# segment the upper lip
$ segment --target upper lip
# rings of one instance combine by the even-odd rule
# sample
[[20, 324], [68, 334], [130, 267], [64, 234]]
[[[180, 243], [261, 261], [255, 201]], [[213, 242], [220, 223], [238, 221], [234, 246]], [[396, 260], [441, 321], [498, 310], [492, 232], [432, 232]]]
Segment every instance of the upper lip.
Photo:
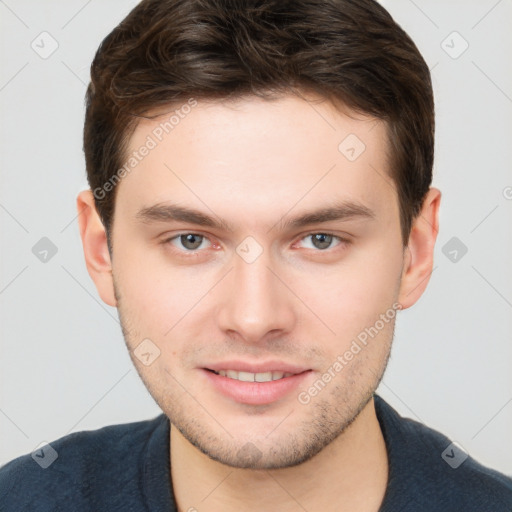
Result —
[[231, 370], [255, 373], [261, 373], [279, 371], [286, 373], [290, 373], [297, 374], [309, 370], [309, 368], [276, 360], [271, 360], [264, 362], [251, 363], [246, 361], [236, 360], [229, 360], [226, 361], [208, 364], [204, 368], [216, 371], [217, 372], [221, 370]]

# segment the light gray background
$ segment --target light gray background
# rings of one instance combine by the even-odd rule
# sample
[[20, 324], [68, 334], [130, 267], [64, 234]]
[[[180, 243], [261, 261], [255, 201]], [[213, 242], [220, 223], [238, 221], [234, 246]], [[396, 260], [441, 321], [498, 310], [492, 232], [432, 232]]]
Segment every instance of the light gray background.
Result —
[[[1, 123], [0, 142], [1, 193], [0, 198], [1, 251], [0, 270], [1, 343], [0, 352], [0, 464], [35, 449], [42, 441], [50, 441], [72, 432], [153, 417], [161, 412], [140, 381], [125, 349], [116, 310], [102, 303], [86, 270], [76, 221], [75, 196], [86, 184], [82, 150], [83, 100], [91, 60], [100, 42], [136, 3], [132, 0], [44, 0], [0, 0], [1, 65], [0, 88]], [[435, 1], [382, 1], [416, 43], [432, 70], [437, 108], [437, 145], [433, 185], [442, 190], [441, 223], [435, 256], [435, 267], [428, 289], [416, 306], [399, 314], [391, 363], [378, 392], [403, 414], [419, 420], [447, 434], [481, 462], [512, 475], [512, 170], [512, 71], [511, 0]], [[44, 264], [32, 252], [33, 245], [46, 236], [59, 248], [57, 254]], [[469, 251], [453, 263], [442, 249], [455, 236]], [[32, 41], [39, 52], [50, 51], [52, 40], [41, 32], [47, 31], [59, 46], [46, 60], [31, 48]], [[466, 40], [469, 48], [455, 59]]]

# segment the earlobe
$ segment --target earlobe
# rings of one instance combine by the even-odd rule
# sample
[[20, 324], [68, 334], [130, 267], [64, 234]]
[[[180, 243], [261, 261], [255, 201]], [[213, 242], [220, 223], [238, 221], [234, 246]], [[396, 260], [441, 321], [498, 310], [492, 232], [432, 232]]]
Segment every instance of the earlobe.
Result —
[[103, 224], [98, 214], [95, 206], [94, 197], [90, 189], [80, 192], [77, 198], [77, 205], [79, 226], [87, 269], [89, 274], [93, 280], [101, 298], [106, 304], [114, 307], [118, 306], [115, 298], [112, 271], [112, 264], [108, 248], [106, 232]]
[[408, 246], [405, 251], [399, 298], [399, 302], [404, 310], [416, 303], [423, 293], [429, 281], [433, 266], [434, 249], [439, 227], [439, 210], [441, 198], [441, 193], [438, 189], [431, 187], [423, 203], [422, 209], [418, 217], [414, 220], [409, 239]]

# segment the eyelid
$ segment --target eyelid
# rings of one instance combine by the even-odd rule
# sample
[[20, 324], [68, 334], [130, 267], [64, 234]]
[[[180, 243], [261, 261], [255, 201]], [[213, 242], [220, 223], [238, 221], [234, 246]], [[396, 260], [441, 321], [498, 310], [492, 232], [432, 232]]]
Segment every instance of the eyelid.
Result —
[[[210, 236], [202, 233], [198, 231], [181, 231], [183, 232], [176, 233], [171, 236], [167, 236], [163, 239], [162, 244], [168, 244], [172, 245], [171, 242], [176, 239], [179, 239], [181, 236], [190, 234], [202, 237], [210, 242], [211, 246], [216, 245], [212, 241]], [[186, 254], [196, 254], [205, 250], [203, 249], [186, 250], [184, 249], [182, 250], [176, 249], [180, 252]]]
[[[339, 242], [333, 247], [329, 247], [325, 249], [307, 249], [319, 253], [332, 251], [337, 247], [349, 244], [351, 243], [349, 236], [344, 237], [328, 231], [316, 230], [318, 231], [310, 231], [304, 234], [300, 235], [296, 242], [293, 245], [297, 244], [306, 238], [319, 234], [330, 236]], [[162, 243], [173, 245], [169, 243], [182, 236], [191, 234], [199, 236], [210, 241], [211, 246], [220, 245], [219, 243], [215, 244], [212, 240], [210, 236], [199, 231], [190, 231], [182, 231], [169, 236], [165, 237]], [[203, 249], [198, 249], [190, 250], [180, 249], [176, 247], [175, 249], [182, 254], [191, 255], [197, 255], [205, 250]]]
[[351, 241], [348, 236], [344, 237], [328, 231], [317, 230], [319, 231], [312, 231], [300, 236], [298, 240], [299, 242], [305, 239], [314, 235], [321, 234], [332, 237], [333, 239], [337, 239], [338, 243], [335, 246], [324, 249], [316, 249], [315, 253], [316, 252], [327, 252], [331, 250], [335, 250], [335, 248], [341, 245], [345, 245], [351, 243]]

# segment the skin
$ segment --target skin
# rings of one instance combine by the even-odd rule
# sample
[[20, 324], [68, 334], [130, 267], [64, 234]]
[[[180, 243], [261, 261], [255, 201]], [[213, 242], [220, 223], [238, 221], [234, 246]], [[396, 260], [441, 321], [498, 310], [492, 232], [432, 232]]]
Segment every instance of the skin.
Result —
[[[276, 510], [377, 511], [384, 496], [388, 476], [387, 455], [372, 396], [385, 370], [393, 338], [394, 320], [389, 321], [308, 404], [299, 403], [298, 393], [310, 388], [364, 330], [398, 302], [404, 310], [415, 303], [426, 288], [432, 268], [441, 192], [431, 187], [413, 227], [406, 249], [401, 240], [398, 200], [393, 182], [387, 176], [385, 124], [369, 117], [350, 115], [317, 98], [288, 95], [269, 101], [250, 96], [226, 103], [201, 101], [118, 185], [112, 237], [113, 253], [109, 255], [105, 231], [95, 209], [92, 191], [82, 191], [76, 201], [87, 268], [103, 301], [118, 308], [125, 340], [133, 361], [148, 390], [171, 421], [171, 478], [179, 510], [236, 511]], [[299, 388], [271, 404], [259, 405], [240, 403], [217, 392], [201, 370], [210, 363], [233, 358], [252, 362], [276, 359], [311, 369]], [[136, 217], [141, 209], [171, 201], [228, 222], [234, 231], [169, 220], [144, 222]], [[344, 199], [360, 203], [374, 211], [374, 218], [355, 217], [284, 229], [280, 222]], [[355, 134], [367, 147], [355, 161], [349, 161], [337, 148], [348, 134]], [[130, 141], [130, 152], [140, 147], [162, 119], [140, 121]], [[147, 337], [160, 349], [160, 355], [147, 367], [134, 355], [134, 349]], [[248, 264], [235, 250], [248, 235], [255, 239], [263, 251], [256, 260]], [[176, 234], [199, 234], [200, 248], [191, 251]], [[313, 239], [317, 232], [336, 235], [328, 248], [318, 248]], [[240, 450], [248, 444], [257, 456], [246, 458]]]

